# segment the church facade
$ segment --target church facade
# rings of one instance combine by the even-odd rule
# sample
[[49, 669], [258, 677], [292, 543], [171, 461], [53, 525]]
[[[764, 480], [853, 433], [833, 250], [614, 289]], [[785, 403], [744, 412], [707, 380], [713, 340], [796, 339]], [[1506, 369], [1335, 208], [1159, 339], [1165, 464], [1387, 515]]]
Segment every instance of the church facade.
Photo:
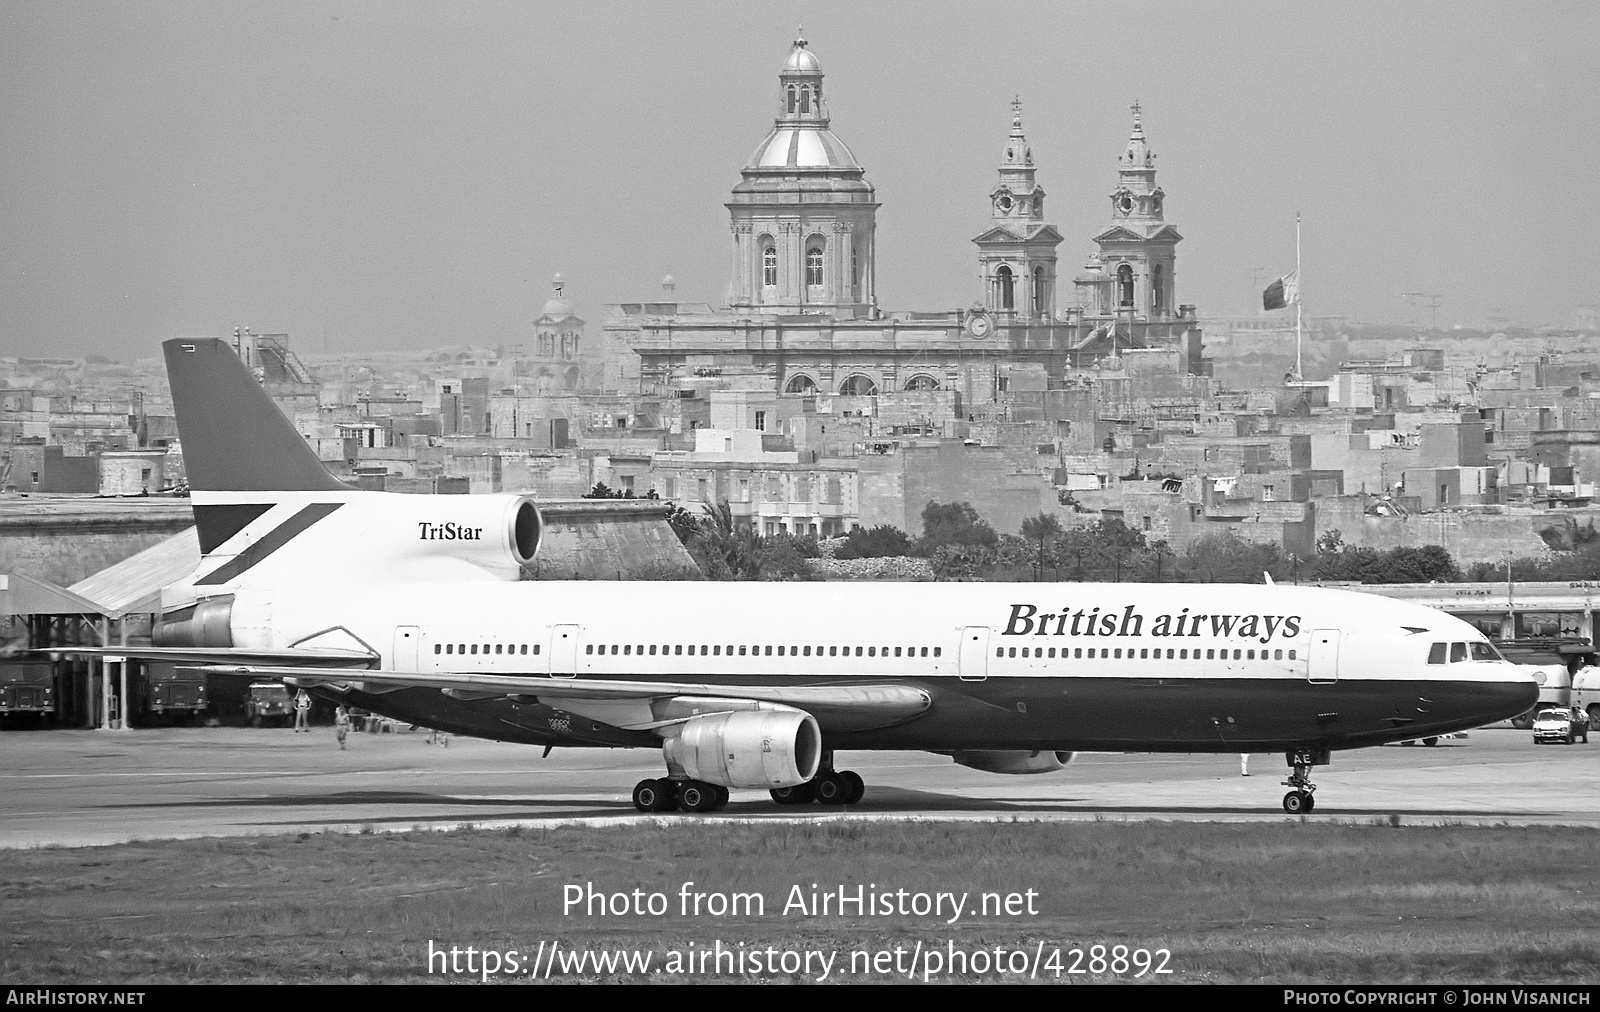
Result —
[[1110, 201], [1110, 224], [1092, 238], [1096, 249], [1063, 292], [1056, 251], [1064, 237], [1046, 218], [1045, 197], [1023, 129], [1020, 101], [1012, 104], [1011, 128], [989, 198], [991, 221], [973, 240], [984, 291], [968, 310], [932, 313], [882, 311], [875, 288], [877, 194], [849, 148], [831, 131], [819, 61], [800, 37], [779, 70], [778, 117], [745, 166], [726, 206], [730, 215], [731, 273], [725, 308], [661, 301], [609, 305], [604, 326], [607, 357], [605, 388], [627, 394], [665, 395], [693, 377], [715, 376], [743, 388], [862, 397], [900, 391], [954, 390], [973, 407], [999, 395], [1003, 366], [1041, 365], [1051, 386], [1071, 384], [1075, 374], [1132, 348], [1176, 351], [1184, 372], [1205, 373], [1195, 307], [1177, 303], [1176, 246], [1182, 236], [1164, 220], [1164, 195], [1155, 181], [1155, 156], [1146, 143], [1138, 105]]

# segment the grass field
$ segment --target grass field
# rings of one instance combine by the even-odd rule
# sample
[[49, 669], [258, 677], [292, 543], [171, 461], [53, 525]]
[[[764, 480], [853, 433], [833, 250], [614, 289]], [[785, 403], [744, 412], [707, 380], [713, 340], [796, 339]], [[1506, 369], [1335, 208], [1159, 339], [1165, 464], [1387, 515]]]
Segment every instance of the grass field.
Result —
[[[1091, 822], [1027, 824], [826, 822], [788, 825], [686, 821], [658, 826], [283, 837], [145, 843], [103, 848], [0, 851], [0, 978], [9, 983], [266, 982], [415, 982], [481, 978], [484, 950], [495, 950], [501, 981], [529, 976], [529, 962], [545, 943], [535, 975], [567, 980], [817, 980], [831, 951], [827, 981], [1001, 979], [1307, 983], [1428, 982], [1593, 983], [1600, 980], [1600, 832], [1575, 828], [1402, 827], [1301, 822], [1234, 824]], [[969, 894], [961, 917], [904, 914], [875, 915], [782, 911], [795, 885], [809, 904], [814, 882], [819, 893], [874, 883], [877, 892]], [[585, 885], [647, 907], [654, 892], [661, 915], [563, 910], [566, 885]], [[553, 962], [544, 956], [557, 941], [567, 960], [586, 949], [651, 955], [651, 968]], [[761, 895], [765, 909], [716, 914], [713, 893]], [[700, 913], [683, 914], [685, 883], [702, 897]], [[1096, 943], [1107, 945], [1102, 973], [1087, 972]], [[994, 893], [999, 912], [974, 913], [983, 893]], [[1137, 973], [1136, 959], [1164, 965], [1169, 974]], [[1111, 964], [1117, 944], [1131, 949], [1121, 973]], [[1035, 974], [1019, 972], [1013, 948], [1023, 950]], [[722, 944], [723, 973], [703, 954]], [[513, 949], [522, 973], [505, 973]], [[805, 949], [819, 955], [799, 968]]]

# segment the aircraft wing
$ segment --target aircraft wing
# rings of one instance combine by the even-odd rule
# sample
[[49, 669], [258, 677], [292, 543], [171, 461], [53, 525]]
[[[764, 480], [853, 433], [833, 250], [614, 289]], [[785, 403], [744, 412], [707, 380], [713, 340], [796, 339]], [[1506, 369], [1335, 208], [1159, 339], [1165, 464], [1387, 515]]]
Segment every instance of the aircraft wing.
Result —
[[289, 667], [300, 665], [320, 667], [369, 667], [380, 660], [376, 654], [364, 651], [333, 648], [294, 648], [278, 650], [246, 648], [199, 647], [127, 646], [43, 648], [34, 652], [40, 654], [112, 657], [171, 662], [188, 665], [218, 666], [233, 663], [248, 665], [262, 664]]
[[249, 664], [213, 664], [203, 667], [206, 672], [283, 678], [298, 685], [347, 686], [363, 691], [380, 693], [403, 688], [433, 688], [459, 699], [511, 698], [520, 702], [539, 702], [624, 728], [652, 729], [682, 722], [698, 715], [777, 704], [806, 710], [833, 729], [861, 730], [896, 725], [918, 716], [930, 707], [933, 699], [926, 689], [906, 684], [738, 685], [665, 681], [613, 680], [439, 672], [425, 673], [384, 670], [349, 670]]

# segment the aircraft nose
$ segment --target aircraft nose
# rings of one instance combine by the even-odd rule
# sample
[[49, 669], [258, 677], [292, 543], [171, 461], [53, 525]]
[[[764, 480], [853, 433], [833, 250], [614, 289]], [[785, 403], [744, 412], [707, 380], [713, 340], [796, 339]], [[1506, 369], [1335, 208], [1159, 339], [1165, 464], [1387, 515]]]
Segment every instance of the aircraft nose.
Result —
[[1484, 701], [1500, 700], [1499, 713], [1486, 723], [1518, 716], [1533, 707], [1539, 699], [1540, 687], [1531, 677], [1522, 677], [1514, 680], [1486, 684], [1485, 688], [1488, 692]]

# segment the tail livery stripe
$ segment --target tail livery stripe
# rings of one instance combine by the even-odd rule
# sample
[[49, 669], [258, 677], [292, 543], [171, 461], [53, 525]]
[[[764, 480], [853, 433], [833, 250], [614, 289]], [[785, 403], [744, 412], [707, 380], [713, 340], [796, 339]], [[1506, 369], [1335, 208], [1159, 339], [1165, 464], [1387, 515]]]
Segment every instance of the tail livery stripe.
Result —
[[314, 503], [302, 509], [231, 560], [205, 576], [195, 581], [195, 585], [216, 585], [229, 582], [259, 563], [317, 522], [339, 509], [342, 503]]
[[207, 556], [273, 507], [271, 503], [204, 504], [196, 504], [192, 506], [199, 538], [201, 553]]

